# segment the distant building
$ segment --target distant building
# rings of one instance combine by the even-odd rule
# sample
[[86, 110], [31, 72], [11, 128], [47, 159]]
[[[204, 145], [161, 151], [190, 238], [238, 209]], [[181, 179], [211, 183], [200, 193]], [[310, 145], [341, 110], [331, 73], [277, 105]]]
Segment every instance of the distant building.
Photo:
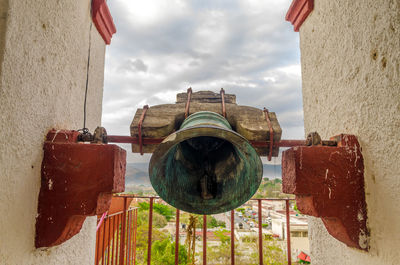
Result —
[[[291, 240], [290, 238], [292, 253], [292, 258], [296, 258], [302, 251], [309, 253], [308, 225], [307, 219], [304, 217], [295, 216], [294, 212], [291, 212], [290, 217], [290, 230]], [[287, 241], [287, 234], [286, 215], [284, 211], [275, 211], [271, 213], [271, 221], [272, 227], [271, 227], [273, 235], [276, 235], [278, 238]]]

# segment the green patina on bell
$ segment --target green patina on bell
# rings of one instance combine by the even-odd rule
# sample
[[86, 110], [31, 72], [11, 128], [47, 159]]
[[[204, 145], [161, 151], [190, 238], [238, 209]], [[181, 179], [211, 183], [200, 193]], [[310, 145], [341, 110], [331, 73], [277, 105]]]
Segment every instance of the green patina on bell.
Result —
[[150, 179], [153, 187], [160, 197], [169, 204], [184, 211], [199, 214], [213, 214], [225, 212], [239, 207], [251, 198], [257, 190], [261, 182], [263, 169], [261, 160], [254, 149], [246, 139], [239, 134], [233, 131], [227, 120], [222, 116], [213, 112], [203, 111], [192, 114], [182, 123], [180, 130], [170, 135], [157, 147], [152, 156], [149, 167]]

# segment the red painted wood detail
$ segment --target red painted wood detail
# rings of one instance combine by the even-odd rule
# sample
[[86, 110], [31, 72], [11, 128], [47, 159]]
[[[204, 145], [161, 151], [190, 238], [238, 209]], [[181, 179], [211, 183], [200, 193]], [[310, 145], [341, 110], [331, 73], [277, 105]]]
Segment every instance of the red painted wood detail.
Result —
[[98, 31], [104, 40], [107, 45], [109, 45], [113, 34], [116, 33], [116, 28], [114, 24], [113, 19], [110, 12], [106, 2], [106, 0], [93, 0], [92, 3], [92, 18], [95, 25]]
[[41, 187], [39, 195], [38, 213], [36, 223], [35, 247], [49, 247], [61, 244], [79, 232], [86, 217], [101, 214], [109, 209], [113, 193], [124, 191], [126, 162], [126, 151], [115, 145], [77, 143], [78, 131], [57, 131], [53, 130], [48, 133], [43, 147], [44, 151], [41, 173]]
[[334, 237], [348, 246], [368, 251], [368, 241], [369, 233], [367, 227], [367, 215], [364, 186], [364, 168], [363, 159], [360, 146], [356, 137], [352, 135], [340, 135], [334, 138], [338, 141], [338, 147], [318, 146], [303, 146], [291, 148], [283, 152], [282, 161], [282, 173], [283, 193], [296, 194], [296, 201], [298, 209], [305, 214], [321, 218], [328, 232]]
[[285, 18], [286, 20], [291, 22], [294, 26], [294, 31], [298, 32], [300, 27], [307, 17], [310, 14], [314, 7], [314, 0], [293, 0], [291, 5], [287, 13]]

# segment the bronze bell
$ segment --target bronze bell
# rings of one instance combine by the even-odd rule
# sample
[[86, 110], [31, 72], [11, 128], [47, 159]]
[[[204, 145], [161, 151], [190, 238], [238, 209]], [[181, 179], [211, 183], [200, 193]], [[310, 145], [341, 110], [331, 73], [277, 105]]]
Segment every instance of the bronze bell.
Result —
[[153, 187], [160, 197], [169, 204], [184, 211], [199, 214], [215, 214], [229, 211], [242, 205], [254, 195], [261, 183], [263, 170], [261, 159], [251, 145], [244, 137], [232, 130], [228, 121], [222, 116], [214, 112], [206, 111], [200, 111], [189, 116], [182, 124], [179, 130], [171, 134], [161, 142], [152, 155], [149, 167], [150, 179]]

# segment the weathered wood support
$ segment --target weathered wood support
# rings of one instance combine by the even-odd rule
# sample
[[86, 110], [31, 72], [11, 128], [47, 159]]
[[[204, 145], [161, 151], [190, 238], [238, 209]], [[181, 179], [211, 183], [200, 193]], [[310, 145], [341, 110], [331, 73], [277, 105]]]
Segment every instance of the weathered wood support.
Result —
[[[143, 138], [150, 139], [164, 138], [176, 131], [179, 130], [180, 126], [185, 119], [185, 113], [187, 98], [187, 93], [178, 93], [176, 104], [166, 104], [153, 106], [146, 110], [146, 114], [141, 127], [141, 133]], [[236, 96], [231, 94], [224, 94], [226, 114], [226, 118], [234, 130], [250, 141], [265, 141], [270, 140], [270, 136], [268, 122], [262, 109], [246, 106], [241, 106], [236, 104]], [[222, 104], [221, 95], [210, 91], [199, 91], [191, 94], [190, 103], [189, 114], [201, 111], [211, 111], [223, 115], [221, 104]], [[268, 113], [270, 119], [273, 131], [273, 141], [278, 143], [281, 138], [282, 131], [274, 111]], [[139, 133], [138, 125], [144, 109], [138, 109], [131, 124], [131, 136], [138, 137]], [[254, 146], [259, 156], [267, 156], [269, 153], [269, 146], [264, 146], [260, 147]], [[143, 144], [143, 153], [153, 153], [158, 145], [149, 145]], [[274, 146], [272, 152], [272, 156], [278, 156], [279, 150], [279, 146]], [[140, 150], [138, 145], [132, 145], [132, 151], [139, 154]]]

